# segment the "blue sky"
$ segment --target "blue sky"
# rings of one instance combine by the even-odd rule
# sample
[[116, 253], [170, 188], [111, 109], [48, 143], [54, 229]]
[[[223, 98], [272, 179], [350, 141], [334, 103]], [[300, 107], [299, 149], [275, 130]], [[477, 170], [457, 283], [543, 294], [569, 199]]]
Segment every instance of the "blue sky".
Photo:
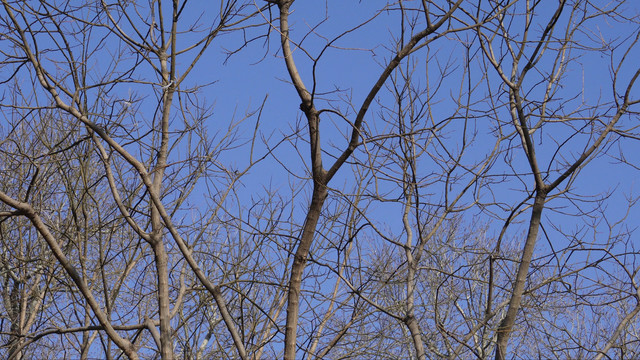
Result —
[[[181, 88], [175, 101], [212, 106], [204, 118], [209, 139], [219, 139], [231, 128], [236, 138], [215, 161], [227, 169], [202, 182], [185, 206], [205, 216], [208, 196], [218, 200], [228, 178], [248, 165], [250, 147], [255, 144], [254, 160], [267, 152], [263, 139], [275, 150], [246, 174], [235, 187], [236, 197], [228, 199], [223, 210], [248, 216], [258, 201], [272, 192], [282, 199], [283, 219], [300, 227], [308, 206], [311, 182], [308, 178], [309, 153], [306, 138], [306, 121], [299, 107], [300, 101], [289, 81], [275, 28], [259, 26], [217, 37]], [[413, 53], [398, 69], [404, 72], [414, 72], [410, 89], [399, 91], [403, 96], [414, 95], [414, 99], [403, 98], [403, 111], [424, 110], [414, 121], [419, 130], [443, 121], [437, 139], [421, 132], [416, 143], [423, 151], [417, 162], [422, 206], [421, 220], [412, 220], [414, 228], [442, 209], [445, 193], [460, 191], [471, 177], [469, 169], [485, 158], [495, 145], [497, 124], [502, 124], [504, 133], [512, 132], [504, 84], [483, 57], [473, 31], [460, 34], [450, 34]], [[296, 1], [290, 18], [292, 39], [302, 47], [293, 51], [297, 66], [308, 89], [316, 85], [316, 108], [340, 111], [350, 121], [394, 52], [402, 21], [396, 5], [379, 13], [375, 1]], [[331, 229], [331, 214], [347, 206], [358, 190], [365, 195], [366, 214], [381, 232], [366, 227], [355, 240], [361, 245], [363, 261], [372, 268], [386, 245], [401, 255], [400, 247], [390, 246], [379, 234], [401, 241], [406, 235], [402, 222], [403, 187], [392, 176], [401, 177], [402, 155], [395, 134], [399, 132], [393, 79], [403, 88], [397, 72], [387, 82], [366, 116], [365, 125], [369, 143], [358, 148], [352, 159], [361, 163], [343, 167], [330, 185], [335, 191], [325, 209], [325, 222], [320, 224], [317, 247], [331, 264], [337, 257], [328, 244], [347, 244], [340, 227]], [[640, 219], [637, 205], [628, 210], [628, 200], [636, 198], [638, 169], [615, 163], [619, 148], [636, 167], [639, 145], [635, 139], [617, 139], [614, 134], [604, 148], [607, 153], [592, 160], [572, 184], [572, 195], [551, 200], [543, 213], [543, 229], [537, 249], [544, 263], [555, 255], [552, 251], [595, 241], [586, 248], [601, 248], [610, 241], [609, 224], [613, 234], [627, 227], [634, 230]], [[611, 92], [611, 63], [618, 61], [638, 30], [631, 24], [592, 21], [579, 34], [563, 81], [548, 108], [552, 120], [533, 136], [542, 168], [550, 167], [552, 179], [565, 162], [570, 162], [592, 139], [586, 130], [574, 136], [576, 128], [559, 121], [564, 116], [606, 118], [618, 95]], [[500, 143], [500, 154], [494, 159], [486, 180], [462, 197], [461, 203], [471, 204], [476, 196], [481, 204], [459, 211], [464, 235], [469, 238], [485, 229], [487, 248], [492, 247], [509, 212], [524, 199], [534, 184], [517, 136], [511, 136]], [[156, 108], [160, 92], [157, 75], [147, 66], [137, 74], [146, 84], [118, 84], [110, 95], [95, 102], [109, 104], [127, 120], [144, 128], [157, 118]], [[351, 127], [342, 119], [325, 111], [321, 121], [325, 168], [345, 145]], [[537, 113], [532, 109], [539, 106], [554, 59], [552, 46], [523, 84], [533, 123]], [[103, 33], [97, 28], [92, 35], [98, 54], [89, 68], [97, 74], [106, 73], [109, 66], [124, 66], [135, 59], [113, 61], [119, 45], [111, 39], [102, 43], [97, 40]], [[522, 212], [506, 234], [507, 247], [517, 254], [523, 241], [530, 211]], [[183, 15], [184, 20], [201, 17], [203, 31], [219, 8], [190, 1]], [[619, 92], [637, 66], [640, 48], [633, 46], [620, 73]], [[447, 160], [463, 151], [463, 140], [466, 144], [460, 163], [450, 174], [460, 180], [447, 184], [442, 172], [452, 165]], [[559, 264], [569, 257], [578, 264], [599, 251], [573, 253], [568, 251], [551, 260]], [[534, 20], [532, 34], [539, 34], [553, 9], [545, 7]], [[286, 259], [284, 248], [264, 246], [264, 258]], [[619, 127], [636, 131], [637, 114], [624, 118]], [[187, 47], [199, 34], [188, 32], [181, 34], [177, 45]], [[504, 67], [510, 71], [505, 44], [496, 40], [496, 53], [504, 56]], [[249, 22], [255, 25], [276, 16], [274, 9]], [[181, 143], [171, 160], [186, 158], [186, 144]], [[513, 24], [513, 38], [520, 37], [523, 25], [519, 17]], [[227, 59], [226, 52], [240, 48], [246, 39], [256, 39]], [[134, 142], [127, 146], [139, 155], [148, 153]], [[633, 247], [638, 236], [633, 234], [620, 244]], [[422, 16], [404, 20], [415, 21], [417, 32], [424, 26]], [[185, 126], [176, 107], [174, 128]], [[141, 97], [128, 111], [124, 102], [135, 96]], [[627, 14], [638, 14], [637, 5], [627, 2]], [[262, 103], [256, 142], [251, 142]], [[366, 162], [368, 154], [380, 154], [372, 165]], [[559, 21], [559, 29], [568, 24], [567, 12]], [[310, 58], [323, 54], [315, 70]], [[177, 64], [180, 70], [188, 65], [188, 55]], [[190, 86], [207, 85], [196, 92], [188, 92]], [[636, 257], [627, 254], [624, 263], [633, 264]], [[604, 52], [591, 52], [596, 46], [604, 46]], [[260, 220], [246, 220], [256, 225], [266, 225]], [[342, 33], [329, 49], [324, 46]], [[581, 120], [576, 122], [587, 127], [593, 124]], [[44, 37], [41, 44], [50, 44], [51, 39]], [[562, 267], [553, 265], [549, 271], [557, 271]], [[614, 223], [628, 214], [623, 223]], [[611, 261], [612, 271], [620, 270]], [[312, 280], [304, 286], [317, 286]], [[97, 91], [88, 93], [99, 99]]]
[[[191, 80], [217, 81], [201, 94], [215, 104], [212, 117], [207, 120], [211, 132], [227, 127], [229, 119], [241, 117], [245, 112], [256, 109], [268, 94], [260, 123], [260, 132], [273, 139], [293, 133], [294, 127], [305, 128], [296, 93], [291, 85], [278, 47], [278, 35], [273, 29], [268, 39], [260, 38], [225, 62], [218, 49], [233, 49], [241, 39], [230, 36], [216, 43], [196, 71], [198, 75]], [[390, 57], [389, 49], [400, 25], [398, 11], [387, 11], [380, 14], [369, 23], [333, 43], [337, 48], [327, 49], [316, 69], [317, 91], [331, 102], [319, 101], [320, 106], [334, 105], [353, 117], [353, 111], [344, 100], [350, 96], [354, 106], [358, 106]], [[616, 143], [608, 144], [609, 154], [591, 161], [574, 182], [573, 191], [587, 201], [582, 203], [566, 199], [552, 200], [543, 214], [544, 228], [551, 242], [561, 244], [568, 240], [553, 229], [552, 223], [564, 230], [582, 228], [582, 236], [589, 235], [579, 211], [574, 207], [578, 204], [585, 211], [602, 208], [611, 223], [627, 214], [627, 198], [636, 196], [637, 169], [615, 163]], [[374, 14], [375, 8], [364, 2], [346, 1], [296, 2], [291, 16], [292, 38], [297, 42], [304, 37], [303, 47], [312, 56], [317, 56], [329, 39], [356, 26]], [[430, 83], [437, 83], [439, 68], [449, 62], [452, 70], [441, 86], [431, 105], [435, 118], [452, 116], [455, 109], [453, 100], [463, 78], [460, 72], [466, 55], [460, 40], [451, 36], [413, 54], [411, 61], [415, 61], [421, 86], [426, 86], [425, 69], [429, 57]], [[567, 78], [558, 94], [567, 104], [579, 110], [583, 101], [587, 106], [612, 101], [610, 61], [605, 54], [592, 56], [578, 48], [571, 56], [575, 57], [566, 74]], [[271, 159], [253, 169], [243, 181], [242, 197], [250, 198], [263, 192], [264, 181], [269, 178], [269, 188], [288, 190], [290, 180], [309, 189], [309, 182], [301, 181], [295, 176], [304, 176], [303, 163], [308, 164], [307, 145], [301, 142], [282, 144], [274, 155], [294, 174], [289, 174]], [[588, 23], [589, 32], [578, 35], [584, 46], [595, 46], [599, 35], [609, 45], [628, 44], [630, 39], [620, 37], [620, 33], [633, 33], [632, 25], [621, 23]], [[557, 143], [567, 140], [568, 128], [550, 126], [550, 130], [536, 137], [538, 155], [544, 168], [555, 153]], [[472, 126], [477, 133], [475, 146], [464, 156], [470, 161], [481, 158], [491, 147], [494, 139], [487, 133], [494, 124], [489, 120], [477, 119]], [[492, 184], [491, 193], [507, 206], [513, 206], [522, 200], [525, 184], [513, 179]], [[490, 205], [481, 212], [477, 209], [466, 212], [465, 221], [489, 224], [491, 236], [497, 236], [502, 225], [494, 216], [505, 219], [509, 212]], [[329, 117], [322, 122], [329, 123], [323, 130], [323, 144], [327, 150], [332, 143], [339, 147], [345, 143], [339, 131], [349, 127]], [[380, 222], [401, 232], [400, 215], [395, 205], [379, 203]], [[306, 87], [312, 87], [312, 63], [304, 52], [298, 49], [293, 52]], [[568, 161], [585, 146], [585, 138], [572, 138], [560, 154]], [[474, 44], [471, 55], [475, 65], [470, 68], [473, 85], [483, 82], [484, 71], [475, 63], [482, 55]], [[340, 189], [353, 187], [352, 172], [344, 167], [331, 185]], [[382, 130], [387, 126], [381, 122], [379, 108], [371, 108], [365, 126]], [[223, 160], [234, 168], [241, 168], [248, 158], [241, 152], [230, 152]], [[521, 150], [511, 153], [512, 165], [519, 171], [528, 172], [528, 166]], [[601, 219], [603, 215], [596, 212], [588, 223], [595, 222], [600, 233], [595, 237], [602, 241], [608, 230]], [[639, 150], [636, 141], [625, 141], [620, 143], [628, 158]], [[524, 228], [522, 224], [510, 227], [510, 235], [517, 244], [522, 240]], [[629, 213], [624, 225], [634, 227], [640, 217], [635, 207]], [[251, 118], [242, 127], [246, 139], [251, 136], [256, 118]], [[549, 73], [552, 58], [546, 56], [538, 63], [543, 72]], [[434, 201], [441, 198], [443, 190], [438, 185], [428, 192]], [[513, 171], [498, 163], [491, 172], [497, 175]], [[304, 210], [308, 195], [295, 200], [299, 211]], [[489, 76], [497, 92], [500, 82], [491, 70]], [[392, 100], [387, 93], [381, 91], [380, 100], [388, 105]], [[448, 143], [452, 148], [459, 139], [454, 130]], [[548, 242], [538, 242], [541, 255], [547, 252]], [[634, 63], [627, 60], [623, 74], [633, 70]], [[600, 206], [590, 196], [608, 197]], [[526, 188], [532, 189], [532, 178], [525, 176]], [[525, 212], [517, 220], [526, 223], [529, 213]], [[422, 168], [425, 173], [433, 170], [427, 162]], [[264, 35], [262, 28], [247, 35]], [[568, 16], [566, 12], [560, 23], [565, 27]], [[484, 191], [481, 199], [489, 201], [489, 193]], [[538, 19], [545, 22], [544, 15], [551, 15], [543, 11]], [[616, 51], [613, 59], [619, 59], [621, 52]], [[635, 119], [624, 120], [632, 126]], [[338, 88], [342, 93], [330, 93]]]

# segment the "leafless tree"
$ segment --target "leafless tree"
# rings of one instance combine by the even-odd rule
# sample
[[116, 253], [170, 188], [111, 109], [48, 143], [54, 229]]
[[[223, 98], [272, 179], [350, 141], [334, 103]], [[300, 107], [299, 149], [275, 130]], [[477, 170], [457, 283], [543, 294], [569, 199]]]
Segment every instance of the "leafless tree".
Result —
[[[0, 255], [2, 355], [18, 360], [38, 353], [83, 358], [252, 358], [531, 358], [634, 357], [640, 353], [636, 316], [640, 308], [634, 227], [637, 196], [625, 177], [639, 167], [630, 154], [638, 139], [637, 114], [639, 14], [636, 5], [620, 0], [601, 5], [586, 0], [530, 1], [399, 1], [364, 3], [223, 0], [205, 5], [184, 1], [100, 1], [87, 3], [3, 1], [0, 41], [3, 91], [0, 154]], [[612, 187], [594, 189], [593, 169], [617, 169], [621, 194]], [[216, 84], [223, 72], [248, 72], [254, 68], [264, 72], [232, 87]], [[215, 101], [233, 88], [247, 89], [236, 104]]]
[[[241, 356], [245, 358], [245, 351], [219, 288], [213, 285], [198, 266], [189, 248], [171, 220], [192, 191], [196, 180], [215, 168], [216, 157], [234, 139], [233, 126], [215, 142], [203, 134], [203, 121], [209, 110], [193, 98], [194, 90], [185, 80], [207, 48], [220, 33], [241, 27], [254, 11], [252, 6], [233, 1], [221, 2], [203, 28], [196, 22], [186, 29], [178, 28], [184, 7], [177, 2], [148, 4], [99, 2], [88, 4], [3, 2], [3, 26], [7, 33], [2, 40], [6, 43], [5, 64], [9, 67], [5, 81], [20, 96], [2, 106], [9, 111], [8, 118], [17, 123], [24, 113], [29, 121], [45, 115], [45, 109], [64, 126], [45, 130], [62, 132], [62, 137], [72, 139], [51, 146], [48, 152], [37, 153], [23, 161], [38, 159], [58, 163], [58, 172], [49, 181], [56, 179], [67, 197], [58, 211], [80, 223], [75, 225], [87, 235], [77, 251], [66, 254], [62, 240], [70, 234], [48, 223], [48, 203], [39, 208], [25, 199], [1, 192], [2, 201], [13, 210], [12, 216], [22, 215], [29, 219], [81, 295], [70, 305], [85, 304], [91, 326], [80, 326], [70, 332], [100, 331], [108, 336], [103, 342], [105, 354], [110, 358], [113, 345], [131, 359], [139, 358], [138, 350], [156, 349], [162, 358], [173, 359], [174, 352], [172, 319], [181, 307], [189, 280], [183, 276], [187, 264], [214, 297]], [[81, 179], [109, 195], [107, 199], [81, 192], [85, 184], [74, 178], [66, 179], [65, 171], [80, 167]], [[150, 89], [151, 115], [140, 110], [147, 98], [137, 94], [141, 88]], [[79, 147], [91, 154], [83, 159], [64, 156]], [[169, 157], [180, 149], [188, 149], [192, 152], [184, 159]], [[170, 259], [169, 250], [182, 252], [181, 260]], [[167, 233], [173, 234], [176, 245], [168, 245]], [[184, 68], [178, 68], [178, 58], [188, 62]], [[177, 46], [180, 35], [185, 37], [184, 47]], [[34, 82], [21, 83], [23, 74]], [[46, 98], [46, 104], [39, 104], [34, 98]], [[113, 42], [114, 47], [103, 48], [105, 42]], [[145, 336], [140, 336], [141, 329], [146, 329]]]

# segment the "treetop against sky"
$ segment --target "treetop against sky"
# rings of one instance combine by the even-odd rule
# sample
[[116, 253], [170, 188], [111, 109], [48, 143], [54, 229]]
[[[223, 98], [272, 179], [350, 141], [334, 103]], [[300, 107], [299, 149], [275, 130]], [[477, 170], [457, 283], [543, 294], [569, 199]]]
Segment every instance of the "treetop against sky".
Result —
[[637, 239], [638, 103], [640, 8], [631, 1], [351, 1], [59, 1], [3, 1], [0, 19], [0, 353], [5, 358], [209, 359], [532, 358], [631, 358], [639, 356], [637, 315], [640, 310]]

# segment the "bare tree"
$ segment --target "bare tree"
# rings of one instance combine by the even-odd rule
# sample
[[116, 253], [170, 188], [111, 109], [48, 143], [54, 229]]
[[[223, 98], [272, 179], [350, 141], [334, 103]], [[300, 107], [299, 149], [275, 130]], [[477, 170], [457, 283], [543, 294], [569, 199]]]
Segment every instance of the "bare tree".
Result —
[[[0, 228], [1, 254], [0, 261], [2, 281], [2, 320], [3, 344], [8, 355], [18, 359], [33, 357], [33, 353], [26, 352], [24, 348], [31, 328], [45, 325], [42, 315], [47, 313], [51, 305], [48, 299], [52, 294], [63, 292], [67, 284], [59, 281], [60, 273], [53, 257], [38, 239], [37, 233], [25, 219], [10, 211], [5, 211]], [[55, 193], [57, 192], [55, 184], [45, 180], [55, 173], [55, 166], [45, 166], [24, 160], [29, 158], [30, 154], [45, 150], [46, 140], [51, 134], [37, 124], [31, 126], [23, 121], [8, 128], [10, 132], [4, 135], [2, 161], [11, 172], [11, 176], [4, 177], [3, 191], [29, 201], [56, 209]], [[21, 185], [26, 181], [28, 185], [26, 188]], [[59, 223], [61, 219], [57, 218], [52, 220]], [[14, 193], [17, 189], [21, 193]]]
[[[78, 230], [86, 230], [88, 224], [97, 238], [84, 238], [78, 252], [66, 253], [62, 242], [70, 233], [48, 224], [46, 207], [37, 209], [32, 203], [3, 192], [0, 196], [5, 204], [14, 209], [14, 214], [27, 217], [41, 235], [50, 250], [80, 292], [91, 317], [98, 328], [85, 327], [74, 331], [101, 330], [109, 337], [103, 344], [105, 353], [110, 357], [112, 343], [129, 358], [138, 359], [138, 348], [156, 347], [161, 358], [172, 359], [174, 354], [173, 328], [171, 322], [184, 299], [187, 278], [183, 277], [185, 260], [215, 299], [241, 356], [245, 358], [245, 350], [219, 290], [203, 274], [163, 204], [168, 204], [174, 216], [193, 189], [196, 180], [216, 165], [210, 165], [233, 137], [232, 125], [218, 147], [202, 131], [208, 109], [193, 101], [191, 91], [185, 80], [205, 51], [219, 33], [243, 26], [242, 22], [251, 17], [253, 7], [233, 1], [220, 3], [210, 22], [200, 29], [197, 22], [184, 30], [178, 28], [184, 6], [175, 1], [166, 6], [161, 1], [146, 7], [136, 3], [100, 2], [81, 6], [43, 2], [33, 6], [16, 2], [3, 2], [3, 25], [7, 34], [3, 40], [9, 44], [5, 63], [13, 67], [9, 78], [3, 80], [24, 97], [4, 105], [16, 119], [24, 112], [30, 118], [44, 115], [40, 109], [51, 109], [51, 117], [60, 119], [62, 136], [71, 139], [71, 145], [52, 147], [51, 152], [32, 155], [60, 164], [56, 178], [66, 180], [65, 170], [78, 167], [85, 172], [81, 179], [109, 192], [109, 199], [100, 199], [81, 192], [84, 185], [71, 178], [63, 182], [69, 207], [59, 210], [68, 216], [73, 213]], [[148, 117], [142, 110], [145, 99], [136, 94], [139, 88], [150, 88], [155, 98], [155, 109]], [[86, 144], [91, 155], [84, 160], [65, 157], [66, 151]], [[183, 259], [170, 261], [166, 232], [173, 235]], [[169, 168], [170, 154], [179, 147], [195, 151]], [[186, 30], [188, 34], [201, 33], [199, 38], [184, 36], [189, 43], [178, 49], [178, 39]], [[132, 332], [147, 329], [155, 346]], [[25, 85], [20, 82], [22, 72], [36, 80]], [[48, 98], [46, 106], [30, 101], [35, 96]], [[188, 60], [186, 67], [178, 69], [178, 58]], [[148, 286], [154, 289], [155, 300], [145, 294]], [[113, 42], [116, 48], [103, 49], [104, 42]], [[155, 279], [147, 278], [148, 269], [154, 269]], [[88, 173], [101, 169], [97, 179]], [[120, 266], [121, 274], [111, 272], [114, 266]], [[125, 286], [132, 290], [123, 294], [119, 291]], [[98, 207], [84, 205], [93, 200]], [[68, 126], [81, 130], [65, 131]], [[129, 231], [120, 231], [124, 223]], [[103, 235], [104, 227], [111, 231]]]
[[[637, 140], [637, 105], [638, 6], [619, 0], [601, 6], [585, 0], [560, 0], [552, 4], [532, 1], [398, 1], [366, 3], [225, 0], [207, 5], [176, 1], [3, 2], [0, 45], [3, 89], [0, 153], [0, 257], [2, 354], [14, 360], [45, 353], [53, 357], [161, 359], [252, 358], [528, 358], [637, 357], [637, 316], [640, 306], [634, 227], [637, 197], [626, 178], [639, 167], [629, 153]], [[617, 186], [597, 188], [592, 171], [620, 171]], [[234, 101], [225, 93], [243, 89]]]
[[[617, 16], [620, 4], [611, 4], [610, 8], [601, 9], [593, 8], [588, 3], [559, 1], [555, 10], [551, 14], [532, 3], [520, 4], [496, 19], [493, 24], [479, 28], [478, 35], [483, 53], [502, 80], [508, 99], [509, 113], [532, 177], [530, 181], [523, 177], [521, 181], [530, 183], [526, 190], [533, 201], [526, 238], [506, 313], [503, 318], [497, 332], [496, 360], [505, 358], [507, 347], [522, 301], [541, 224], [542, 212], [551, 197], [564, 196], [565, 192], [570, 190], [570, 184], [580, 171], [600, 150], [617, 128], [624, 132], [624, 125], [619, 123], [622, 118], [628, 116], [629, 107], [639, 101], [632, 96], [635, 83], [640, 73], [640, 68], [626, 70], [629, 74], [621, 79], [620, 68], [627, 65], [630, 50], [636, 46], [637, 40], [606, 46], [601, 39], [579, 39], [585, 42], [596, 40], [593, 48], [611, 52], [609, 56], [619, 56], [611, 69], [613, 79], [611, 92], [613, 97], [608, 103], [601, 100], [594, 104], [587, 100], [575, 101], [586, 89], [580, 89], [573, 95], [560, 93], [560, 88], [567, 80], [571, 64], [586, 45], [576, 45], [580, 33], [590, 22]], [[541, 136], [549, 136], [557, 145], [551, 157], [541, 158], [536, 151], [536, 132]], [[518, 25], [507, 17], [516, 17], [520, 7], [523, 11], [523, 30], [518, 36], [510, 35]], [[533, 33], [530, 26], [537, 16], [549, 18], [541, 26], [542, 32]], [[548, 62], [549, 70], [534, 72], [535, 67]], [[578, 144], [580, 151], [565, 150], [571, 143]], [[571, 155], [563, 155], [565, 151], [572, 151]], [[569, 186], [560, 189], [565, 181]], [[496, 47], [502, 48], [501, 53], [497, 52]], [[570, 107], [575, 104], [575, 110]]]

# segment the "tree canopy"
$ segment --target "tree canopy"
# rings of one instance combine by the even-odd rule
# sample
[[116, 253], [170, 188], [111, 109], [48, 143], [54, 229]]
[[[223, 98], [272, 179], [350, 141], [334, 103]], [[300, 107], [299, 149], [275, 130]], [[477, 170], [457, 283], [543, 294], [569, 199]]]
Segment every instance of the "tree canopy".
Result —
[[640, 7], [632, 1], [537, 0], [296, 1], [292, 0], [144, 1], [3, 1], [0, 22], [0, 354], [2, 358], [158, 359], [374, 359], [640, 358], [640, 305], [637, 190], [640, 93]]

